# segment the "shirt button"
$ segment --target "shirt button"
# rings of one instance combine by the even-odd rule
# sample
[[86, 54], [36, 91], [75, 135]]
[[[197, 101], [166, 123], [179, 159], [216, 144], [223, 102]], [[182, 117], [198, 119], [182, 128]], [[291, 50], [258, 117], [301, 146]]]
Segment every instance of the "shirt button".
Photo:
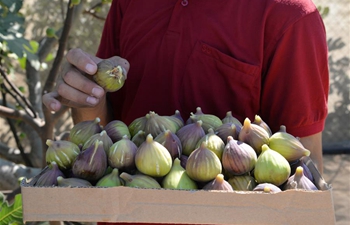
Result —
[[182, 3], [181, 1], [182, 6], [187, 6], [188, 4], [188, 0], [182, 0]]
[[203, 45], [202, 46], [202, 50], [201, 48], [202, 52], [209, 54], [211, 53], [211, 51], [207, 46]]

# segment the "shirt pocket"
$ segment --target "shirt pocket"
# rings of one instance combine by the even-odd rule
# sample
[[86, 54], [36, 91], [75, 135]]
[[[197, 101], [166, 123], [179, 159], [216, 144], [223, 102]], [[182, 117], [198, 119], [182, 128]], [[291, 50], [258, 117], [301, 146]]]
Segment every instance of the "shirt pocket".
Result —
[[251, 115], [258, 110], [260, 94], [260, 85], [261, 79], [259, 66], [249, 64], [238, 60], [199, 40], [195, 45], [184, 72], [181, 84], [183, 88], [181, 102], [188, 108], [193, 108], [199, 106], [214, 113], [218, 113], [223, 117], [222, 113], [230, 110], [239, 115], [246, 116]]

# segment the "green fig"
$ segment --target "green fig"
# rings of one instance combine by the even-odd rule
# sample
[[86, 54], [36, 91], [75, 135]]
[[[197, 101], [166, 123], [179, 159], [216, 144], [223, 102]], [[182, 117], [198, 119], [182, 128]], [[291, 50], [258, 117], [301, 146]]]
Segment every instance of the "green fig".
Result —
[[57, 177], [57, 186], [62, 187], [89, 187], [93, 186], [89, 181], [79, 178], [72, 177], [66, 178], [65, 178], [61, 176]]
[[149, 113], [142, 117], [140, 117], [131, 122], [128, 127], [129, 127], [130, 132], [131, 136], [133, 136], [137, 134], [140, 130], [142, 130], [147, 134], [152, 134], [153, 137], [155, 137], [166, 130], [169, 130], [174, 133], [178, 130], [178, 124], [172, 119], [171, 119], [167, 116], [161, 116], [154, 112], [155, 111], [150, 111]]
[[166, 175], [170, 170], [172, 166], [172, 158], [168, 150], [162, 145], [154, 140], [152, 135], [148, 134], [145, 142], [140, 145], [136, 153], [135, 158], [135, 163], [136, 167], [140, 172], [150, 176], [157, 177], [161, 177]]
[[255, 188], [257, 184], [255, 180], [251, 175], [246, 174], [244, 175], [239, 175], [228, 178], [228, 183], [232, 186], [234, 190], [241, 191], [251, 191]]
[[70, 141], [74, 143], [79, 146], [80, 145], [84, 145], [85, 142], [93, 135], [97, 133], [100, 133], [102, 130], [100, 123], [100, 119], [101, 118], [97, 117], [93, 120], [90, 120], [82, 121], [76, 124], [71, 128], [69, 136]]
[[173, 165], [169, 173], [166, 175], [162, 181], [162, 187], [166, 189], [174, 189], [189, 190], [198, 189], [196, 182], [191, 179], [187, 174], [185, 169], [181, 166], [179, 157], [174, 159]]
[[142, 130], [140, 130], [132, 137], [131, 141], [138, 147], [146, 140], [147, 136], [146, 132]]
[[130, 187], [143, 188], [161, 188], [161, 186], [158, 182], [157, 180], [150, 176], [143, 174], [135, 174], [133, 175], [126, 172], [124, 172], [120, 174], [120, 176], [124, 182], [124, 186]]
[[125, 136], [123, 138], [116, 142], [110, 147], [108, 155], [108, 163], [111, 167], [120, 169], [121, 170], [131, 170], [135, 169], [135, 159], [136, 153], [138, 148], [135, 143], [130, 140], [127, 135], [123, 135]]
[[191, 113], [190, 118], [186, 121], [186, 125], [187, 124], [193, 123], [200, 120], [202, 121], [202, 126], [205, 133], [207, 133], [209, 129], [210, 128], [215, 129], [223, 124], [221, 119], [215, 115], [211, 114], [203, 113], [201, 107], [197, 107], [196, 109], [196, 113]]
[[310, 155], [310, 151], [304, 147], [300, 141], [297, 138], [290, 134], [286, 132], [286, 127], [282, 125], [279, 131], [273, 134], [269, 139], [269, 144], [268, 144], [270, 148], [278, 152], [286, 158], [288, 162], [293, 162], [297, 160], [298, 160], [304, 156], [308, 156]]
[[205, 142], [202, 142], [200, 147], [194, 150], [190, 155], [187, 160], [186, 167], [186, 171], [189, 177], [195, 181], [202, 182], [208, 182], [214, 179], [218, 174], [222, 173], [222, 165], [220, 160], [215, 153], [208, 149]]
[[232, 111], [229, 111], [225, 114], [227, 115], [222, 119], [222, 123], [224, 124], [226, 123], [230, 123], [234, 124], [238, 127], [242, 127], [243, 126], [241, 122], [235, 117], [232, 115]]
[[121, 67], [122, 66], [116, 64], [116, 60], [113, 59], [115, 58], [109, 58], [111, 59], [107, 59], [103, 60], [97, 64], [98, 69], [97, 70], [96, 74], [93, 75], [93, 79], [94, 81], [108, 92], [114, 92], [118, 90], [124, 86], [125, 81], [127, 78], [125, 69]]
[[287, 160], [279, 153], [269, 148], [265, 143], [262, 147], [262, 151], [257, 160], [254, 170], [254, 177], [258, 183], [271, 183], [277, 186], [281, 185], [288, 180], [291, 172], [291, 168]]
[[225, 143], [224, 142], [219, 136], [215, 134], [214, 130], [212, 128], [208, 128], [208, 133], [199, 140], [195, 148], [198, 148], [202, 142], [206, 142], [206, 144], [207, 148], [215, 153], [218, 157], [221, 160], [223, 152], [225, 147]]
[[56, 162], [58, 166], [61, 170], [66, 170], [71, 168], [75, 160], [80, 152], [80, 148], [75, 144], [72, 142], [63, 140], [59, 140], [53, 141], [55, 140], [47, 139], [46, 143], [48, 147], [46, 153], [46, 162], [49, 164], [53, 163], [51, 162]]
[[104, 130], [99, 133], [97, 133], [93, 135], [83, 144], [82, 149], [83, 150], [87, 149], [89, 147], [94, 144], [95, 144], [96, 140], [101, 141], [103, 145], [103, 148], [105, 151], [107, 155], [110, 148], [113, 144], [113, 142], [109, 136], [108, 136], [106, 131]]
[[105, 175], [101, 178], [98, 181], [95, 186], [100, 187], [113, 187], [122, 186], [123, 184], [121, 178], [119, 176], [119, 170], [116, 168], [114, 168], [111, 173]]

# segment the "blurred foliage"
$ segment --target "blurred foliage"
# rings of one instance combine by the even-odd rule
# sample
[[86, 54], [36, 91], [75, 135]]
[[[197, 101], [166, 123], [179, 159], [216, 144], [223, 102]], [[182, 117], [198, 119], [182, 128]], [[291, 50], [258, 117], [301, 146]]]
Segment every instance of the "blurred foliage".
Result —
[[40, 64], [37, 57], [35, 53], [38, 49], [34, 47], [38, 45], [35, 41], [31, 41], [27, 40], [24, 36], [25, 29], [24, 28], [24, 23], [25, 19], [24, 15], [20, 13], [20, 8], [21, 10], [23, 4], [23, 0], [0, 0], [0, 64], [5, 68], [7, 68], [7, 73], [11, 74], [13, 71], [13, 66], [12, 59], [21, 59], [25, 61], [26, 57], [30, 61], [35, 68], [39, 68]]
[[[95, 54], [97, 50], [101, 36], [106, 16], [107, 16], [111, 1], [109, 0], [82, 0], [83, 7], [83, 11], [70, 33], [67, 48], [69, 49], [78, 47], [91, 54]], [[27, 4], [25, 4], [22, 11], [25, 16], [26, 38], [39, 42], [42, 38], [47, 35], [48, 30], [52, 32], [52, 30], [57, 31], [63, 26], [66, 13], [68, 0], [33, 1], [27, 0]], [[51, 68], [52, 59], [54, 59], [57, 49], [53, 49], [46, 59], [46, 62], [42, 64], [43, 74], [43, 79], [45, 79], [48, 72], [47, 68]]]
[[[110, 5], [105, 3], [107, 1], [101, 0], [83, 0], [84, 6], [83, 14], [80, 17], [78, 23], [74, 26], [74, 30], [71, 30], [68, 48], [79, 47], [90, 53], [96, 53], [104, 23], [104, 19], [106, 18]], [[26, 20], [25, 24], [27, 28], [27, 34], [31, 39], [39, 41], [42, 37], [46, 35], [46, 29], [51, 28], [56, 30], [60, 29], [63, 25], [66, 8], [67, 1], [61, 0], [53, 0], [49, 1], [32, 1], [33, 5], [28, 0], [28, 7], [25, 7], [23, 12], [26, 16]]]

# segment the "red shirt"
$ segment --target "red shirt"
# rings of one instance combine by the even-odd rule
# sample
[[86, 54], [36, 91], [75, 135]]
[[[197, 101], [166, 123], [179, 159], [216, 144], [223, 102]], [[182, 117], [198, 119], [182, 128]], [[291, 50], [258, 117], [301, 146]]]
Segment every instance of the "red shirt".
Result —
[[307, 136], [322, 131], [327, 113], [327, 101], [329, 80], [327, 48], [325, 30], [322, 20], [314, 4], [309, 0], [188, 0], [188, 5], [183, 6], [180, 0], [150, 0], [144, 1], [114, 0], [107, 18], [97, 56], [107, 58], [117, 55], [130, 61], [130, 68], [124, 88], [108, 95], [114, 111], [115, 118], [123, 121], [128, 124], [136, 118], [143, 116], [150, 111], [154, 111], [160, 115], [172, 115], [178, 109], [185, 120], [199, 105], [204, 113], [210, 113], [223, 118], [227, 111], [232, 111], [233, 115], [242, 122], [247, 117], [252, 120], [257, 113], [271, 127], [272, 131], [277, 131], [280, 125], [285, 125], [289, 133], [299, 137]]
[[184, 119], [188, 118], [191, 112], [195, 112], [197, 106], [201, 107], [203, 112], [214, 114], [223, 118], [228, 110], [242, 122], [247, 117], [252, 120], [257, 113], [276, 132], [280, 125], [285, 125], [288, 132], [299, 137], [307, 136], [322, 131], [327, 113], [327, 101], [329, 80], [325, 29], [321, 18], [314, 4], [309, 0], [223, 0], [219, 1], [205, 0], [189, 0], [188, 6], [183, 6], [180, 0], [150, 0], [144, 1], [114, 0], [108, 15], [97, 55], [102, 58], [108, 58], [115, 55], [121, 56], [130, 62], [130, 70], [124, 87], [118, 91], [109, 95], [116, 119], [120, 119], [128, 124], [137, 117], [143, 116], [150, 111], [154, 111], [160, 115], [171, 115], [178, 109]]

